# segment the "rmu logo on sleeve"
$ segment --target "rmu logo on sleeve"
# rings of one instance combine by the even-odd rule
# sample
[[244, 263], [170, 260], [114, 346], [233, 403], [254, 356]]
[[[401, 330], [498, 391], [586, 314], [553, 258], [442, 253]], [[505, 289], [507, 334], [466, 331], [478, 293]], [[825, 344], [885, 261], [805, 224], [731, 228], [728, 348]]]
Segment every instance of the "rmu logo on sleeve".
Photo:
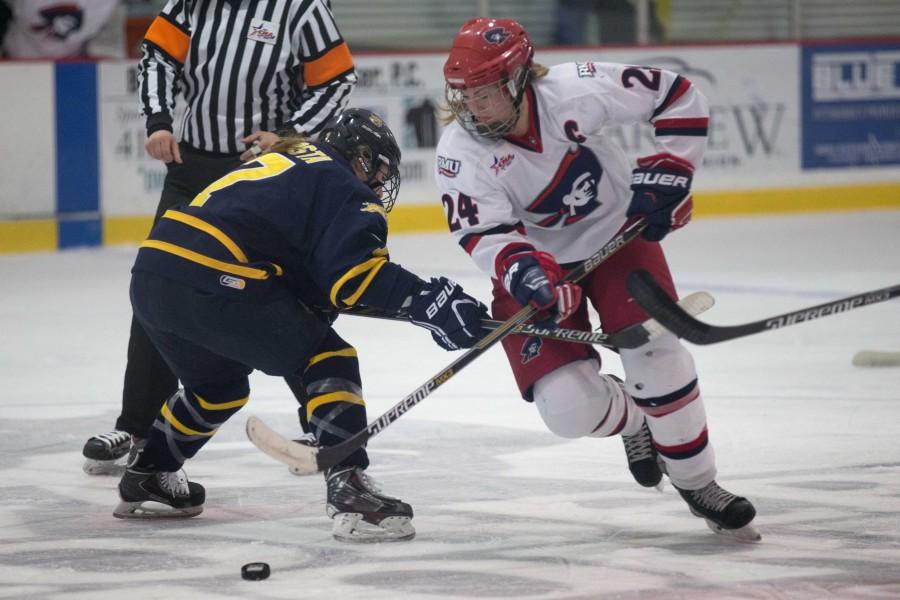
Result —
[[500, 44], [508, 38], [512, 34], [503, 27], [496, 27], [491, 29], [490, 29], [483, 34], [483, 38], [489, 43], [494, 44]]
[[541, 218], [536, 225], [543, 227], [566, 226], [581, 220], [602, 204], [598, 199], [598, 187], [603, 174], [603, 170], [596, 155], [588, 147], [579, 146], [567, 152], [550, 183], [526, 209]]
[[576, 62], [575, 65], [576, 65], [577, 73], [579, 78], [594, 78], [596, 71], [596, 65], [592, 62]]
[[450, 178], [455, 178], [460, 171], [461, 164], [459, 160], [453, 159], [438, 155], [437, 158], [437, 164], [439, 173], [444, 176]]

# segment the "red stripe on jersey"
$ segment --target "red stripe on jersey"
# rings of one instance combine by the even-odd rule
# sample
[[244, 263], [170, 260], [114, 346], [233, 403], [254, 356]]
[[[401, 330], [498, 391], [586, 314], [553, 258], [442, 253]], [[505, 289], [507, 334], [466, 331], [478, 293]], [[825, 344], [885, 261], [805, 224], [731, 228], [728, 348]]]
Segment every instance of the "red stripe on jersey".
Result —
[[483, 235], [477, 234], [473, 234], [466, 237], [465, 243], [463, 245], [464, 250], [470, 255], [471, 255], [477, 245], [483, 237]]
[[685, 94], [692, 84], [689, 80], [682, 78], [678, 86], [669, 96], [664, 103], [664, 104], [656, 109], [655, 114], [659, 114], [665, 111], [681, 97]]
[[709, 118], [667, 118], [665, 119], [659, 119], [653, 123], [655, 128], [682, 129], [708, 128]]

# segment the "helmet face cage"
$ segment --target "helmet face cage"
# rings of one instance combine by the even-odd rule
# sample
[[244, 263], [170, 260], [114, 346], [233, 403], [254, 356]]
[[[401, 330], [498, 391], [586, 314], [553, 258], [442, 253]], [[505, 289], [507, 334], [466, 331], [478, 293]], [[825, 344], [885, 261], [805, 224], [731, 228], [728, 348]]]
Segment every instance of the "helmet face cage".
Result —
[[401, 153], [392, 132], [378, 115], [365, 109], [352, 108], [345, 111], [323, 129], [320, 135], [320, 139], [331, 146], [350, 162], [356, 164], [368, 178], [363, 182], [379, 196], [386, 211], [390, 211], [396, 200], [400, 184], [400, 163]]
[[[508, 134], [515, 127], [521, 112], [521, 102], [527, 81], [527, 71], [520, 66], [512, 79], [496, 81], [478, 88], [492, 94], [499, 99], [495, 102], [509, 102], [511, 110], [507, 118], [500, 120], [488, 122], [479, 121], [466, 104], [464, 97], [464, 88], [454, 87], [448, 83], [445, 87], [445, 100], [449, 109], [462, 128], [472, 135], [489, 139], [499, 139]], [[499, 94], [494, 91], [503, 89]]]

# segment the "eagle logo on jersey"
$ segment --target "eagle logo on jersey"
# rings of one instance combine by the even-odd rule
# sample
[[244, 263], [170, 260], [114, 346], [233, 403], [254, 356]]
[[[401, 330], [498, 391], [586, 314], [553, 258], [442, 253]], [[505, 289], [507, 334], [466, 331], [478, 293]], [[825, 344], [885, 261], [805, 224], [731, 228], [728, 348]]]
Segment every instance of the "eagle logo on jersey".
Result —
[[536, 224], [542, 227], [566, 226], [579, 221], [603, 204], [598, 200], [597, 193], [598, 187], [603, 174], [603, 170], [596, 155], [588, 147], [578, 145], [575, 149], [567, 152], [550, 183], [528, 207], [528, 211], [542, 217]]
[[504, 171], [512, 162], [515, 157], [515, 154], [508, 154], [501, 157], [493, 156], [493, 164], [489, 167], [493, 170], [495, 175], [499, 175], [501, 171]]
[[496, 27], [491, 29], [490, 29], [483, 34], [483, 38], [489, 43], [494, 44], [500, 44], [508, 38], [511, 34], [508, 30], [503, 27]]
[[540, 355], [541, 350], [543, 343], [542, 339], [538, 337], [528, 337], [522, 347], [520, 352], [522, 359], [521, 364], [526, 364]]

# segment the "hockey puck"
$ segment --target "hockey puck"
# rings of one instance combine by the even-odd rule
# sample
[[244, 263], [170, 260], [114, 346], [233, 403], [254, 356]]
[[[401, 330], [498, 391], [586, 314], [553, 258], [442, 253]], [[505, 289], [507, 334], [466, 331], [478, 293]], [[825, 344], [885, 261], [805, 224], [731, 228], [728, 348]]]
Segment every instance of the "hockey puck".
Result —
[[244, 580], [262, 580], [268, 578], [270, 574], [270, 567], [267, 563], [261, 562], [254, 562], [243, 565], [241, 569], [241, 575]]

